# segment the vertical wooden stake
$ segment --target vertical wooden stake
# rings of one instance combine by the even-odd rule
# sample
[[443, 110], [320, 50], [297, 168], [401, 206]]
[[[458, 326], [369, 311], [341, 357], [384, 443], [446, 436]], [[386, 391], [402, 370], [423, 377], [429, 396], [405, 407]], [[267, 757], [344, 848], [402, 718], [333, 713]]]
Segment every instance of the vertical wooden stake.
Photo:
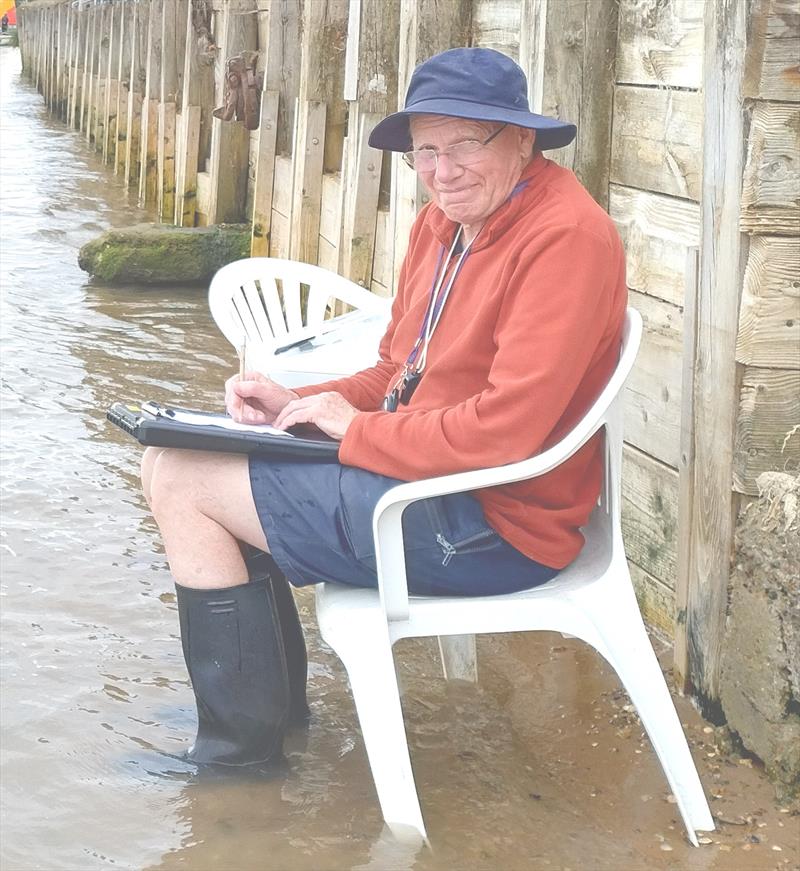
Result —
[[269, 256], [272, 204], [277, 136], [277, 124], [279, 100], [279, 92], [264, 90], [261, 95], [260, 120], [257, 151], [252, 223], [251, 256]]
[[696, 307], [697, 347], [694, 395], [695, 473], [691, 528], [694, 532], [688, 581], [687, 631], [691, 683], [704, 702], [713, 704], [719, 697], [719, 673], [733, 541], [733, 452], [737, 404], [735, 350], [742, 279], [742, 243], [739, 227], [742, 175], [745, 146], [742, 89], [745, 55], [747, 6], [736, 0], [718, 0], [705, 5], [705, 36], [703, 86], [704, 123], [702, 194], [701, 201], [700, 280]]
[[687, 252], [684, 292], [681, 416], [679, 464], [678, 529], [675, 604], [675, 627], [673, 659], [678, 689], [683, 694], [688, 688], [689, 663], [688, 639], [686, 630], [693, 537], [692, 533], [694, 486], [694, 375], [696, 363], [696, 308], [699, 277], [699, 249], [690, 247]]

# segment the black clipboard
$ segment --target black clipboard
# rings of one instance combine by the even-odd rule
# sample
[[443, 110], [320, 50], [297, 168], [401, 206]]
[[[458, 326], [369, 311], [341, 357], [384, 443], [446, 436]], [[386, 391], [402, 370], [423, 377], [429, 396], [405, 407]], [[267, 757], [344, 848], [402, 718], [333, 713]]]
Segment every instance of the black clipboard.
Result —
[[[106, 416], [109, 421], [133, 437], [142, 445], [222, 452], [257, 453], [280, 459], [299, 461], [337, 462], [339, 442], [320, 432], [315, 433], [301, 432], [272, 433], [253, 430], [233, 430], [225, 428], [212, 421], [218, 422], [225, 417], [217, 414], [176, 407], [163, 406], [153, 402], [146, 402], [140, 406], [116, 402], [108, 409]], [[190, 417], [192, 422], [186, 422], [180, 417]], [[200, 422], [205, 418], [209, 419], [207, 424]]]

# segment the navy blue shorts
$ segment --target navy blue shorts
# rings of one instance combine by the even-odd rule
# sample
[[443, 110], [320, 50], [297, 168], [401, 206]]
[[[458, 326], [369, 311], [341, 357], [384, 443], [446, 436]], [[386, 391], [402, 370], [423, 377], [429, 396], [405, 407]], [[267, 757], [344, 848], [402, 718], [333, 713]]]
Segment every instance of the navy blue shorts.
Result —
[[[402, 482], [396, 479], [336, 463], [278, 462], [251, 454], [249, 466], [251, 485], [257, 511], [271, 552], [278, 565], [296, 587], [324, 581], [369, 588], [378, 587], [372, 525], [373, 509], [383, 493]], [[403, 524], [409, 592], [419, 595], [456, 595], [473, 596], [509, 593], [531, 588], [552, 579], [558, 572], [526, 557], [500, 537], [487, 523], [480, 503], [467, 492], [422, 500], [411, 505], [404, 511]]]

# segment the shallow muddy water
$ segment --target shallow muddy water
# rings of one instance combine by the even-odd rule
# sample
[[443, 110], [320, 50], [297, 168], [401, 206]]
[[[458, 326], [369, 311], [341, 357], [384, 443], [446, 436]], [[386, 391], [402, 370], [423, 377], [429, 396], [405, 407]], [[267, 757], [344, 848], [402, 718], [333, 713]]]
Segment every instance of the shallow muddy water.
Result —
[[48, 116], [39, 96], [19, 75], [18, 51], [0, 50], [0, 117], [2, 433], [2, 831], [0, 865], [4, 871], [36, 869], [295, 869], [299, 871], [514, 869], [777, 869], [797, 867], [797, 818], [790, 807], [780, 808], [758, 767], [717, 747], [716, 736], [683, 699], [678, 701], [720, 828], [700, 850], [689, 847], [654, 755], [616, 680], [589, 649], [555, 635], [480, 639], [481, 682], [476, 686], [444, 683], [432, 643], [401, 642], [398, 657], [411, 751], [433, 849], [398, 845], [383, 829], [349, 691], [340, 664], [317, 638], [309, 591], [298, 594], [309, 639], [311, 726], [286, 742], [286, 764], [269, 779], [200, 779], [181, 757], [195, 726], [193, 700], [182, 659], [171, 583], [159, 539], [137, 487], [139, 446], [105, 423], [105, 409], [114, 399], [190, 399], [198, 407], [216, 408], [236, 356], [210, 320], [203, 290], [94, 287], [77, 267], [77, 249], [102, 230], [147, 219], [79, 135]]

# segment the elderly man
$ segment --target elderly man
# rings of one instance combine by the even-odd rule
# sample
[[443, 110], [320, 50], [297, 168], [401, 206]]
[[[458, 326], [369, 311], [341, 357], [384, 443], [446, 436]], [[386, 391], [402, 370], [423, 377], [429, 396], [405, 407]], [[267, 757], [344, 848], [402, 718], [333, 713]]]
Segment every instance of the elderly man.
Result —
[[[144, 489], [163, 536], [176, 587], [185, 657], [198, 705], [198, 736], [188, 756], [201, 763], [249, 764], [278, 754], [287, 721], [305, 715], [305, 651], [291, 592], [275, 565], [297, 586], [323, 581], [374, 587], [377, 583], [370, 517], [381, 494], [399, 482], [512, 462], [534, 455], [569, 431], [599, 392], [616, 365], [627, 296], [622, 245], [611, 221], [571, 173], [544, 158], [542, 151], [567, 145], [575, 136], [575, 126], [529, 112], [524, 73], [512, 60], [490, 49], [466, 48], [443, 52], [420, 65], [411, 78], [404, 109], [378, 123], [369, 141], [375, 147], [400, 152], [432, 197], [414, 223], [389, 326], [375, 367], [343, 379], [291, 392], [256, 372], [227, 381], [226, 405], [233, 418], [250, 423], [273, 422], [279, 429], [310, 422], [340, 441], [339, 464], [276, 463], [262, 457], [148, 449], [143, 462]], [[419, 595], [486, 595], [530, 588], [551, 578], [577, 555], [583, 543], [580, 531], [597, 499], [602, 476], [600, 440], [596, 437], [557, 470], [532, 481], [429, 500], [409, 507], [404, 518], [410, 591]], [[246, 558], [249, 545], [263, 555]]]

